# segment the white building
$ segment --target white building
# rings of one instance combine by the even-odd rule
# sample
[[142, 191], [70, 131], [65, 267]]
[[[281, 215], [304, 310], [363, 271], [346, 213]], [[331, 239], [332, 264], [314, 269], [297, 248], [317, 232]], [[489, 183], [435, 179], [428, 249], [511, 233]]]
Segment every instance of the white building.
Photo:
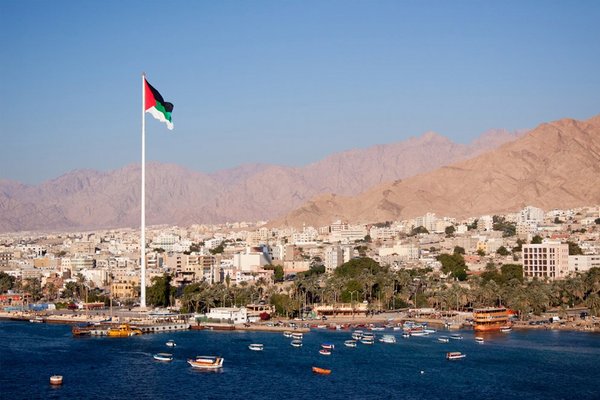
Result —
[[330, 246], [325, 249], [324, 256], [324, 264], [326, 272], [330, 273], [334, 271], [338, 267], [344, 263], [344, 253], [341, 247], [334, 245], [335, 246]]
[[219, 320], [223, 322], [230, 322], [235, 324], [248, 323], [247, 310], [245, 307], [236, 308], [232, 307], [218, 307], [216, 308], [212, 308], [206, 315], [207, 318], [214, 320]]
[[562, 244], [559, 242], [545, 241], [541, 244], [533, 244], [523, 245], [523, 273], [526, 278], [531, 278], [535, 277], [542, 278], [548, 278], [552, 280], [561, 279], [565, 278], [569, 272], [569, 249], [567, 244]]
[[544, 218], [544, 212], [542, 209], [531, 206], [527, 206], [519, 212], [518, 218], [517, 222], [524, 223], [531, 221], [539, 224], [539, 223], [543, 222]]
[[233, 254], [233, 267], [244, 272], [254, 272], [266, 265], [271, 264], [271, 260], [268, 249], [265, 245], [260, 247], [247, 247], [244, 253]]
[[573, 255], [568, 257], [569, 272], [574, 273], [586, 272], [590, 269], [595, 267], [600, 268], [600, 255]]

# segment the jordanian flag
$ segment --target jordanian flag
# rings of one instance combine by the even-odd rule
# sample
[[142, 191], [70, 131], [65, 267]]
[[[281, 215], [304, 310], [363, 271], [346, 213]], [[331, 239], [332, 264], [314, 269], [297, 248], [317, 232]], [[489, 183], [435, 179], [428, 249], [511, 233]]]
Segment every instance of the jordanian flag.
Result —
[[145, 112], [150, 113], [155, 118], [162, 122], [166, 123], [169, 130], [173, 130], [173, 126], [171, 114], [174, 107], [172, 103], [166, 102], [164, 100], [160, 93], [144, 79], [145, 85], [145, 107], [144, 105]]

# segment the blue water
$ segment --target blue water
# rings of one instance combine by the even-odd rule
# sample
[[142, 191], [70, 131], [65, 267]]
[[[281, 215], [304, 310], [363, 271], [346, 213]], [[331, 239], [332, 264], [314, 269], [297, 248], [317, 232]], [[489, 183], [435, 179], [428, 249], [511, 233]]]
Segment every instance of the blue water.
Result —
[[[190, 331], [125, 338], [72, 338], [69, 326], [15, 322], [0, 322], [0, 399], [12, 399], [312, 399], [507, 399], [516, 398], [539, 399], [600, 399], [600, 335], [573, 332], [527, 331], [488, 335], [484, 344], [475, 344], [472, 331], [463, 331], [464, 341], [436, 342], [437, 335], [405, 339], [396, 331], [397, 344], [360, 345], [356, 348], [345, 348], [343, 341], [350, 338], [349, 331], [314, 331], [305, 335], [303, 348], [292, 348], [289, 339], [278, 333]], [[221, 355], [226, 359], [221, 372], [194, 371], [185, 360], [196, 355]], [[158, 352], [172, 352], [176, 359], [171, 363], [154, 362], [152, 355]], [[332, 342], [337, 345], [331, 356], [319, 355], [318, 350], [322, 342]], [[460, 351], [468, 355], [464, 360], [448, 361], [444, 358], [446, 351]], [[64, 375], [64, 384], [58, 388], [49, 386], [49, 377], [54, 374]], [[330, 368], [334, 372], [330, 376], [313, 375], [311, 366]], [[264, 352], [251, 352], [247, 347], [251, 343], [264, 343]], [[178, 347], [168, 348], [164, 343], [169, 339], [175, 340]]]

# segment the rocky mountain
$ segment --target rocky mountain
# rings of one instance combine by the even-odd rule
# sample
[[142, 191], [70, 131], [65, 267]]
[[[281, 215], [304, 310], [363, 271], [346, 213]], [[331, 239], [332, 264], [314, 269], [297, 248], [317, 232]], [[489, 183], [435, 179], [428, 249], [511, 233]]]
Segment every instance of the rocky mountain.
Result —
[[533, 205], [543, 209], [566, 208], [600, 203], [600, 115], [585, 121], [566, 119], [542, 124], [524, 136], [489, 152], [468, 160], [451, 164], [407, 179], [379, 185], [355, 197], [351, 197], [329, 194], [319, 196], [282, 218], [272, 222], [273, 225], [285, 225], [300, 226], [304, 223], [315, 226], [324, 226], [338, 219], [356, 222], [376, 222], [411, 218], [431, 212], [446, 216], [464, 217], [515, 211], [527, 205]]
[[[299, 168], [264, 164], [250, 164], [209, 174], [194, 172], [176, 165], [153, 163], [147, 163], [146, 191], [146, 212], [148, 224], [176, 224], [184, 226], [196, 223], [216, 223], [230, 221], [270, 219], [286, 213], [321, 193], [335, 193], [341, 195], [355, 195], [375, 185], [429, 171], [441, 166], [469, 158], [513, 140], [521, 134], [498, 130], [487, 132], [470, 144], [457, 144], [442, 136], [431, 132], [401, 142], [334, 154], [318, 162]], [[139, 226], [140, 202], [140, 165], [133, 165], [107, 172], [77, 170], [38, 185], [31, 186], [0, 179], [0, 231], [92, 229], [101, 228]]]

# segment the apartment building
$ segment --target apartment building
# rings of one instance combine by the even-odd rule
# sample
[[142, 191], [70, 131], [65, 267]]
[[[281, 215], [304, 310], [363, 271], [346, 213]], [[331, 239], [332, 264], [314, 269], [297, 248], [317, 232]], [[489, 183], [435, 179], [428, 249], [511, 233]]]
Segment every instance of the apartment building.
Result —
[[545, 241], [541, 244], [533, 244], [523, 245], [523, 269], [524, 277], [529, 278], [537, 277], [542, 279], [547, 278], [551, 280], [562, 279], [568, 275], [569, 271], [569, 252], [568, 245], [559, 242]]

